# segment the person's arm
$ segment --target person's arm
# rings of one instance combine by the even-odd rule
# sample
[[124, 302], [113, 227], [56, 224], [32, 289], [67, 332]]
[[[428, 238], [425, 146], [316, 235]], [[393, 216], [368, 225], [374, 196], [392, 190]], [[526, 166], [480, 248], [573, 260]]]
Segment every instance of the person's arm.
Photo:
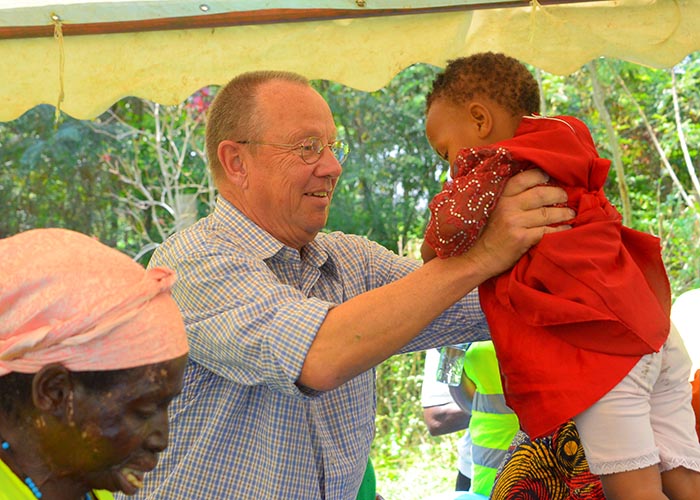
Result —
[[423, 417], [429, 432], [433, 436], [437, 436], [456, 432], [467, 428], [470, 420], [470, 414], [465, 412], [454, 402], [444, 404], [426, 407], [423, 408]]
[[421, 387], [421, 404], [423, 408], [423, 417], [429, 432], [433, 437], [459, 431], [467, 428], [470, 420], [470, 415], [464, 412], [454, 401], [450, 394], [449, 386], [436, 380], [436, 373], [440, 358], [440, 351], [436, 348], [425, 351], [423, 380]]
[[473, 246], [487, 222], [509, 178], [516, 173], [525, 170], [525, 162], [516, 162], [506, 148], [491, 146], [459, 150], [452, 166], [453, 176], [432, 199], [429, 204], [430, 218], [426, 228], [421, 253], [424, 263], [436, 256], [443, 258], [462, 254]]
[[421, 248], [420, 250], [422, 259], [424, 263], [434, 259], [437, 255], [435, 251], [429, 243], [425, 240], [421, 243]]
[[359, 374], [379, 364], [404, 346], [442, 312], [485, 280], [506, 270], [513, 265], [522, 254], [541, 239], [544, 234], [568, 229], [565, 225], [554, 227], [549, 225], [569, 220], [573, 217], [571, 209], [550, 206], [566, 201], [566, 194], [562, 189], [539, 185], [549, 180], [540, 170], [528, 170], [510, 179], [483, 233], [472, 248], [463, 255], [446, 259], [434, 259], [403, 278], [384, 286], [359, 295], [331, 309], [318, 330], [307, 354], [297, 383], [308, 388], [324, 391], [334, 389]]

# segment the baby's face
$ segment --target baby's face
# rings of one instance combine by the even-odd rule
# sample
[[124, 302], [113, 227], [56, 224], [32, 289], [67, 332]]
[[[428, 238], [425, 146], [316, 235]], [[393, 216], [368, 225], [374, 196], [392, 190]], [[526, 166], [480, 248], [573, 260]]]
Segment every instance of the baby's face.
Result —
[[481, 140], [477, 134], [479, 128], [469, 119], [466, 107], [443, 98], [435, 100], [429, 108], [426, 119], [426, 135], [431, 146], [441, 158], [445, 159], [450, 165], [452, 177], [456, 173], [452, 171], [454, 161], [459, 151], [465, 148], [475, 147], [481, 144]]

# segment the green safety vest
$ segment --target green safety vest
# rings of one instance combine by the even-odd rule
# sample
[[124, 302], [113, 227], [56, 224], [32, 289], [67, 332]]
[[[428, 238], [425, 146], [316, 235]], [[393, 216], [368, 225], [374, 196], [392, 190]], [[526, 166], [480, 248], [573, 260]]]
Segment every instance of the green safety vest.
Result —
[[489, 341], [471, 343], [465, 354], [464, 371], [468, 378], [474, 382], [476, 388], [472, 405], [472, 413], [469, 428], [472, 439], [472, 482], [471, 491], [488, 497], [492, 489], [498, 469], [519, 426], [518, 418], [505, 402], [498, 364], [493, 343]]

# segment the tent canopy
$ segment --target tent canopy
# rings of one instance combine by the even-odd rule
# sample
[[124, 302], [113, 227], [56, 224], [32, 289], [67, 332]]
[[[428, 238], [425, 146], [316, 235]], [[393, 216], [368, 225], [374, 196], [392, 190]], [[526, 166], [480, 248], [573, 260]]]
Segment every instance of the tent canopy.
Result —
[[398, 72], [414, 63], [428, 63], [443, 67], [448, 59], [488, 50], [505, 53], [552, 73], [569, 74], [596, 57], [605, 56], [661, 68], [670, 67], [700, 47], [700, 0], [535, 1], [497, 0], [450, 1], [446, 0], [198, 0], [3, 0], [0, 11], [0, 121], [12, 120], [39, 103], [60, 105], [60, 109], [77, 118], [94, 118], [123, 96], [137, 96], [164, 104], [177, 104], [202, 86], [225, 83], [240, 72], [261, 69], [291, 70], [313, 79], [327, 79], [363, 90], [377, 90], [389, 82]]

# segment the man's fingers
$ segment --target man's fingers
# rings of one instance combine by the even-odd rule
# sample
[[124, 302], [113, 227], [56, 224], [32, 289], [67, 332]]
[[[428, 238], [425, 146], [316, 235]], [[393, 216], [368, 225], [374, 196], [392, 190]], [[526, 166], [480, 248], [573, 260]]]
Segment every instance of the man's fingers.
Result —
[[546, 234], [564, 231], [572, 228], [572, 225], [563, 224], [551, 227], [553, 226], [547, 226], [543, 228], [543, 233]]
[[[526, 228], [531, 228], [543, 226], [547, 226], [548, 227], [553, 224], [560, 224], [569, 221], [575, 217], [575, 211], [567, 207], [553, 207], [540, 207], [537, 209], [528, 210], [521, 213], [521, 219], [518, 221]], [[544, 231], [548, 233], [553, 231]]]
[[534, 169], [525, 171], [509, 179], [483, 232], [470, 254], [478, 256], [481, 260], [481, 265], [497, 274], [511, 266], [530, 247], [540, 241], [544, 234], [562, 231], [571, 228], [565, 223], [575, 217], [575, 212], [564, 205], [567, 200], [566, 191], [558, 187], [541, 185], [549, 179], [542, 171]]
[[518, 207], [522, 210], [535, 210], [544, 207], [563, 204], [567, 202], [567, 196], [566, 191], [559, 187], [539, 185], [529, 189], [526, 191], [515, 196], [518, 200]]
[[517, 174], [507, 181], [501, 196], [513, 196], [521, 193], [535, 186], [549, 182], [549, 176], [539, 169], [530, 169]]

